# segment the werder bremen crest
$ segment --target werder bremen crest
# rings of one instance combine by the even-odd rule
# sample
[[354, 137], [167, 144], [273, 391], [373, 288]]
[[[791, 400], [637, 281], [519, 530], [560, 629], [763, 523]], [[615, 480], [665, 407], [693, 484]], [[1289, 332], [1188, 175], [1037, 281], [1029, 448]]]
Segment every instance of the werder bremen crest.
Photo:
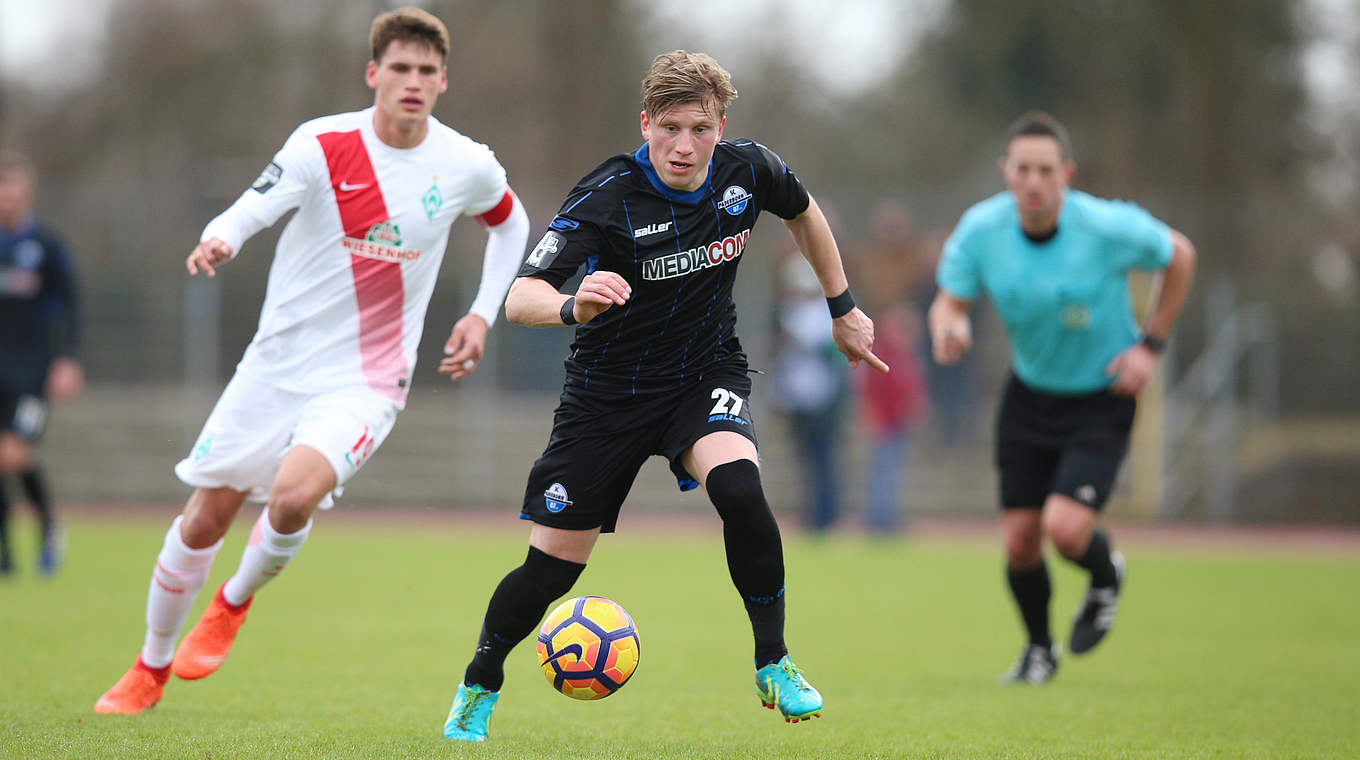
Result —
[[366, 239], [370, 242], [374, 242], [393, 247], [400, 247], [402, 241], [401, 237], [401, 233], [398, 225], [388, 220], [373, 226], [369, 231]]
[[443, 200], [442, 195], [437, 184], [432, 184], [428, 190], [422, 196], [421, 201], [428, 218], [433, 219], [441, 208]]

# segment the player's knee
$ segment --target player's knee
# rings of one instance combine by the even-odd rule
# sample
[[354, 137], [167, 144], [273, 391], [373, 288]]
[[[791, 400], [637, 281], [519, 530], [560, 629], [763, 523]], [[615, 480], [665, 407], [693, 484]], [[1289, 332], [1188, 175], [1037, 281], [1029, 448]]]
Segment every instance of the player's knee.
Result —
[[1083, 521], [1064, 519], [1045, 519], [1044, 530], [1057, 551], [1065, 557], [1070, 558], [1080, 557], [1085, 551], [1090, 535], [1090, 527]]
[[305, 489], [296, 487], [276, 487], [271, 493], [268, 506], [271, 526], [277, 532], [283, 534], [295, 533], [306, 525], [317, 505], [319, 498]]
[[745, 524], [762, 520], [768, 516], [772, 519], [763, 491], [758, 468], [755, 462], [747, 459], [739, 459], [716, 466], [709, 472], [705, 485], [711, 501], [725, 523]]
[[1008, 566], [1014, 569], [1023, 569], [1032, 567], [1042, 559], [1041, 551], [1042, 546], [1041, 537], [1037, 534], [1018, 534], [1006, 535], [1005, 546]]
[[0, 476], [10, 477], [17, 476], [28, 470], [31, 463], [29, 447], [19, 440], [10, 436], [0, 436]]
[[221, 514], [211, 510], [191, 508], [184, 512], [180, 528], [182, 542], [191, 549], [200, 549], [213, 545], [226, 534], [234, 517], [234, 512], [230, 515]]

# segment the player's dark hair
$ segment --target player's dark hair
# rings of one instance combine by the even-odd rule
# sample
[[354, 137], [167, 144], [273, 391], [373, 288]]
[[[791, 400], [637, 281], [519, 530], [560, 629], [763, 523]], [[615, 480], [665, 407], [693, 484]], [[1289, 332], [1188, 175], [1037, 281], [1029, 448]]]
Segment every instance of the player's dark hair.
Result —
[[656, 56], [642, 83], [642, 99], [644, 110], [651, 119], [680, 105], [693, 103], [712, 104], [716, 110], [715, 116], [720, 120], [725, 117], [727, 106], [737, 98], [737, 92], [732, 84], [730, 74], [707, 54], [677, 50]]
[[1059, 144], [1061, 156], [1065, 161], [1073, 158], [1070, 140], [1066, 128], [1053, 116], [1041, 110], [1031, 110], [1018, 117], [1007, 129], [1005, 135], [1005, 147], [1007, 152], [1012, 141], [1018, 137], [1029, 136], [1041, 136], [1053, 138]]
[[423, 9], [412, 7], [405, 7], [381, 14], [373, 20], [370, 31], [370, 43], [373, 61], [379, 61], [394, 41], [412, 42], [425, 45], [439, 54], [442, 62], [446, 61], [450, 46], [449, 34], [445, 25], [436, 17]]

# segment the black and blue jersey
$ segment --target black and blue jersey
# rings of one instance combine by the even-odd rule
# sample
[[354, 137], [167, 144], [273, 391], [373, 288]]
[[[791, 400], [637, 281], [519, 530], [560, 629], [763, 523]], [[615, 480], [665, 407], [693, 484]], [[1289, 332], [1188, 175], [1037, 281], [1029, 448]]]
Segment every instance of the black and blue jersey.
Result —
[[0, 390], [41, 395], [53, 355], [75, 356], [79, 332], [74, 266], [65, 248], [56, 236], [30, 218], [13, 231], [0, 225]]
[[674, 391], [695, 381], [717, 365], [735, 362], [744, 368], [746, 359], [735, 331], [736, 319], [732, 290], [742, 253], [761, 211], [767, 210], [786, 220], [806, 211], [810, 198], [797, 177], [774, 152], [751, 140], [718, 143], [704, 185], [693, 191], [678, 191], [662, 183], [651, 164], [646, 143], [635, 152], [613, 156], [587, 175], [574, 188], [518, 274], [541, 278], [559, 288], [584, 265], [587, 272], [614, 271], [633, 287], [630, 300], [577, 327], [570, 357], [566, 360], [566, 389], [608, 396], [631, 396]]

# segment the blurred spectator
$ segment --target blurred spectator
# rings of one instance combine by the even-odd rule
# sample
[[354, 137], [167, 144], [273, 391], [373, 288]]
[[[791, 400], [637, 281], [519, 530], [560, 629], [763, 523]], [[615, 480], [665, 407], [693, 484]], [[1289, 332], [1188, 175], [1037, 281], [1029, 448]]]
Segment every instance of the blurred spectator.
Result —
[[841, 504], [839, 445], [849, 392], [849, 367], [831, 340], [831, 317], [815, 273], [795, 248], [790, 248], [779, 261], [777, 275], [777, 331], [773, 377], [774, 406], [788, 415], [806, 485], [805, 522], [809, 529], [820, 532], [829, 529], [839, 516]]
[[860, 410], [871, 445], [870, 473], [868, 483], [866, 524], [875, 533], [887, 533], [906, 525], [903, 496], [908, 491], [910, 465], [909, 432], [924, 416], [930, 404], [916, 349], [917, 334], [921, 332], [917, 308], [908, 302], [899, 302], [875, 314], [875, 353], [892, 368], [890, 373], [856, 373]]
[[83, 369], [75, 356], [78, 334], [75, 275], [71, 259], [62, 244], [50, 230], [39, 224], [32, 213], [35, 173], [25, 158], [12, 153], [0, 154], [0, 576], [12, 571], [7, 529], [9, 506], [3, 480], [17, 477], [38, 514], [41, 534], [37, 566], [44, 575], [54, 573], [60, 560], [60, 541], [45, 479], [32, 454], [46, 427], [49, 396], [60, 401], [76, 396], [83, 386]]

